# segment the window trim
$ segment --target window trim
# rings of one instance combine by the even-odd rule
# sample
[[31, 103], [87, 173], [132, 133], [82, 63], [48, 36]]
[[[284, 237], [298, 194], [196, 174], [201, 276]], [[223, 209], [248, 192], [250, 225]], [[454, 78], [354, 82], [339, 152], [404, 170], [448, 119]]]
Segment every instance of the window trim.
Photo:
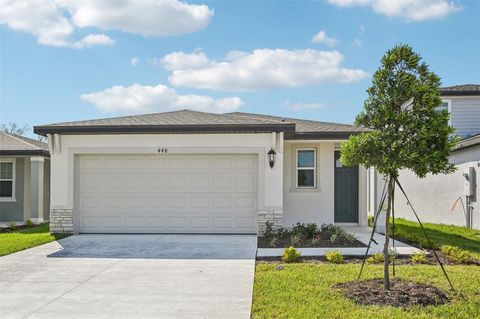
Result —
[[[296, 148], [295, 157], [295, 183], [296, 189], [316, 189], [317, 187], [317, 152], [316, 148]], [[312, 167], [299, 167], [298, 164], [298, 157], [299, 151], [313, 151], [314, 153], [314, 166]], [[313, 186], [299, 186], [298, 183], [298, 171], [301, 170], [313, 170], [314, 175], [313, 180], [314, 181]]]
[[15, 158], [0, 158], [0, 163], [12, 163], [12, 179], [0, 179], [0, 180], [5, 181], [12, 181], [12, 196], [10, 197], [4, 197], [0, 196], [0, 202], [15, 202], [16, 200], [16, 191], [15, 193], [16, 187], [16, 162]]
[[442, 103], [447, 103], [447, 110], [449, 114], [448, 126], [449, 124], [451, 127], [452, 117], [452, 108], [451, 110], [452, 103], [452, 99], [448, 99], [442, 98]]

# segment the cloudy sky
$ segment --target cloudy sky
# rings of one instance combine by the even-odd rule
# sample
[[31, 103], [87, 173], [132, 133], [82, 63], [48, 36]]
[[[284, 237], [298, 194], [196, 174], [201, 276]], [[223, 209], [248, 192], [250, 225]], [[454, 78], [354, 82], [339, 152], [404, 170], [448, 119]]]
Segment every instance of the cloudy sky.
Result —
[[431, 0], [351, 0], [301, 1], [218, 1], [134, 0], [105, 1], [91, 0], [0, 0], [0, 121], [34, 125], [63, 121], [167, 111], [186, 108], [210, 112], [242, 111], [347, 123], [351, 123], [362, 107], [371, 78], [384, 52], [398, 43], [409, 43], [442, 78], [445, 86], [480, 82], [480, 1]]

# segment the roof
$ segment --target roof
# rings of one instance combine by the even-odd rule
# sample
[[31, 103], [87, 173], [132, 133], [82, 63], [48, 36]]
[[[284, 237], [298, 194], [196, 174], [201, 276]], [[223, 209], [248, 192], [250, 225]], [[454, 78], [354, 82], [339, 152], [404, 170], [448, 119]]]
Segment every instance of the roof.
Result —
[[58, 133], [70, 134], [121, 133], [225, 133], [250, 132], [257, 133], [277, 131], [293, 131], [296, 126], [292, 123], [288, 123], [276, 120], [243, 118], [243, 119], [236, 118], [223, 114], [218, 114], [187, 110], [180, 110], [168, 112], [110, 118], [71, 122], [66, 122], [34, 127], [34, 132], [42, 135]]
[[262, 119], [275, 120], [295, 123], [295, 132], [287, 133], [286, 132], [285, 139], [344, 139], [353, 134], [364, 132], [369, 130], [355, 125], [334, 123], [291, 118], [285, 118], [276, 116], [256, 114], [237, 112], [233, 113], [229, 113], [227, 114], [239, 118], [249, 118]]
[[14, 156], [17, 155], [36, 155], [49, 156], [48, 147], [46, 143], [22, 136], [12, 134], [0, 131], [0, 155]]
[[473, 136], [462, 139], [457, 145], [454, 150], [454, 152], [457, 151], [466, 149], [471, 147], [478, 146], [480, 145], [480, 134], [478, 134]]
[[285, 132], [286, 138], [291, 139], [295, 138], [316, 139], [320, 138], [333, 139], [344, 139], [351, 135], [365, 130], [352, 125], [331, 123], [256, 114], [244, 113], [234, 113], [218, 114], [186, 110], [168, 112], [119, 117], [83, 121], [59, 123], [34, 127], [34, 132], [41, 135], [52, 134], [93, 134], [146, 133], [250, 133]]
[[459, 85], [440, 88], [440, 92], [442, 96], [459, 96], [480, 95], [480, 84], [466, 84], [462, 85]]

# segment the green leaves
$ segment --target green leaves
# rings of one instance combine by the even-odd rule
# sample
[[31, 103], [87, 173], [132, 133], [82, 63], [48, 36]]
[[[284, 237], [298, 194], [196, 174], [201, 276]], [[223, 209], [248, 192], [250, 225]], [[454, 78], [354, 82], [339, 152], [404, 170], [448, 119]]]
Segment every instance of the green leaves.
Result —
[[357, 115], [355, 123], [373, 130], [353, 137], [347, 142], [342, 145], [342, 163], [348, 166], [362, 164], [368, 167], [374, 167], [382, 174], [397, 176], [400, 169], [411, 169], [418, 177], [423, 177], [427, 174], [449, 173], [454, 170], [454, 166], [448, 162], [448, 158], [457, 141], [453, 135], [454, 129], [448, 125], [449, 114], [445, 111], [435, 111], [442, 102], [439, 95], [440, 78], [434, 73], [430, 71], [427, 64], [423, 62], [421, 56], [413, 51], [409, 45], [400, 45], [388, 50], [382, 59], [380, 67], [373, 76], [372, 85], [367, 91], [369, 95], [364, 104], [364, 110]]

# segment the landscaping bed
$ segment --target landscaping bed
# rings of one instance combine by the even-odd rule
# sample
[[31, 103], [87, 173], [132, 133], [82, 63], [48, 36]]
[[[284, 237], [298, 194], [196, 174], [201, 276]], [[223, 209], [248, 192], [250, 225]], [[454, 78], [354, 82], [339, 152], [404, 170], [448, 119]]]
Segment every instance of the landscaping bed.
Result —
[[325, 248], [346, 247], [366, 247], [366, 245], [357, 240], [353, 235], [344, 231], [341, 227], [330, 224], [324, 224], [319, 227], [314, 223], [306, 224], [298, 223], [290, 230], [282, 228], [278, 229], [273, 229], [272, 225], [267, 222], [266, 229], [263, 234], [263, 236], [258, 238], [257, 244], [259, 248], [286, 248], [292, 246], [298, 248], [316, 248], [321, 247]]
[[392, 289], [388, 290], [384, 289], [384, 284], [382, 279], [369, 279], [371, 280], [354, 281], [335, 285], [336, 288], [340, 288], [344, 293], [346, 297], [359, 304], [366, 305], [405, 307], [416, 306], [435, 306], [449, 303], [450, 299], [447, 294], [438, 288], [430, 284], [418, 283], [401, 280], [393, 280], [390, 283]]

